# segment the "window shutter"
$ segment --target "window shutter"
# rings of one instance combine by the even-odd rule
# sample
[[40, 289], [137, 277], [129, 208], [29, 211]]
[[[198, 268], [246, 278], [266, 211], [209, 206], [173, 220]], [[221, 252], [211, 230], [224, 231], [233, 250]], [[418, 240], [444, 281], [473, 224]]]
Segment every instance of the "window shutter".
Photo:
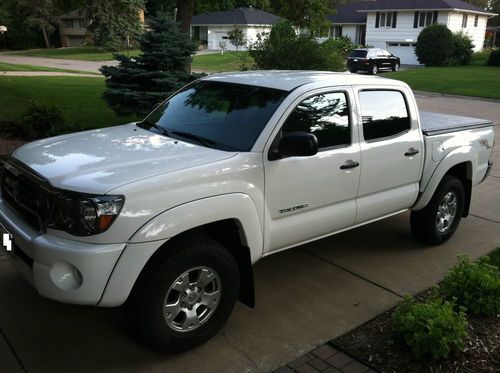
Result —
[[379, 28], [380, 16], [380, 12], [376, 12], [376, 17], [375, 28]]
[[434, 11], [433, 16], [433, 22], [431, 23], [436, 24], [438, 21], [438, 11]]
[[392, 21], [392, 28], [396, 28], [397, 20], [397, 12], [393, 12]]
[[413, 27], [416, 28], [418, 28], [418, 23], [419, 13], [420, 12], [416, 11], [414, 17], [414, 23]]

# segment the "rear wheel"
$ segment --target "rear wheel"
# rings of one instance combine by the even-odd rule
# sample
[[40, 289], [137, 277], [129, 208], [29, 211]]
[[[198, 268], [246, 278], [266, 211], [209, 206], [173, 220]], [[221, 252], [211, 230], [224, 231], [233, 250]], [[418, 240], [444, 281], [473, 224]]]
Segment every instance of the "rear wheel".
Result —
[[352, 69], [351, 67], [350, 72], [352, 73], [356, 73], [357, 71], [357, 69]]
[[411, 212], [411, 229], [414, 236], [422, 242], [430, 244], [440, 244], [448, 240], [455, 232], [460, 222], [463, 212], [465, 196], [464, 186], [458, 178], [450, 175], [446, 175], [441, 182], [431, 200], [425, 208], [421, 210]]
[[164, 352], [178, 352], [191, 349], [203, 343], [218, 332], [230, 315], [239, 291], [239, 273], [236, 261], [226, 248], [218, 242], [208, 238], [202, 237], [186, 239], [177, 242], [156, 258], [156, 262], [148, 268], [134, 289], [130, 303], [131, 326], [142, 340], [157, 350]]
[[374, 75], [378, 74], [379, 70], [379, 68], [377, 64], [373, 64], [373, 66], [372, 64], [370, 68], [370, 72], [373, 76]]

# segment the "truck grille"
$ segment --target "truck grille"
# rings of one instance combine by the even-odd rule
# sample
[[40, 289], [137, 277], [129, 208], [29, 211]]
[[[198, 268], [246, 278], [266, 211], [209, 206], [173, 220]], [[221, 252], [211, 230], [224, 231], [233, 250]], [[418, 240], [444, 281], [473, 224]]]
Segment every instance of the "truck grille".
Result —
[[4, 166], [0, 181], [1, 195], [3, 202], [16, 212], [28, 223], [34, 228], [41, 232], [45, 233], [52, 203], [52, 196], [49, 189], [47, 180], [36, 173], [20, 162], [10, 159]]

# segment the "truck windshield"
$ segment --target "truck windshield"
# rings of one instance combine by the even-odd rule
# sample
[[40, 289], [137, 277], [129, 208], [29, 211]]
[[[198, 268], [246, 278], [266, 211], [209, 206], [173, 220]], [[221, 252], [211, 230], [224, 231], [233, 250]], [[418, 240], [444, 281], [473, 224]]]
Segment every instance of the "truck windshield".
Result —
[[221, 150], [234, 151], [250, 151], [255, 142], [271, 116], [289, 92], [281, 90], [248, 85], [207, 81], [200, 81], [186, 88], [162, 104], [137, 125], [143, 128], [185, 141], [203, 145]]

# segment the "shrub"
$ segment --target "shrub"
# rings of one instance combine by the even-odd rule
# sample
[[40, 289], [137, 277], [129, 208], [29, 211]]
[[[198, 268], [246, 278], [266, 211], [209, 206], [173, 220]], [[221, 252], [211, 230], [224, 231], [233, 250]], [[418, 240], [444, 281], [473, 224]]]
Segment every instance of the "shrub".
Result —
[[452, 56], [454, 52], [454, 38], [452, 32], [448, 29], [446, 25], [438, 24], [434, 24], [423, 29], [420, 33], [417, 40], [415, 51], [418, 58], [419, 62], [428, 66], [444, 66]]
[[494, 48], [484, 48], [484, 49], [478, 52], [474, 52], [472, 56], [472, 61], [477, 64], [486, 64], [491, 52], [495, 50]]
[[258, 41], [251, 45], [250, 54], [254, 59], [257, 68], [262, 69], [305, 70], [344, 70], [343, 63], [339, 63], [341, 57], [335, 57], [336, 52], [327, 46], [321, 46], [312, 35], [304, 34], [297, 35], [294, 29], [290, 23], [285, 20], [276, 24], [272, 29], [269, 35], [258, 35]]
[[492, 66], [500, 66], [500, 49], [494, 49], [496, 50], [492, 50], [489, 56], [487, 63], [487, 65]]
[[442, 294], [448, 298], [455, 298], [458, 304], [466, 308], [469, 313], [477, 315], [482, 315], [493, 316], [500, 313], [500, 273], [498, 267], [491, 265], [489, 257], [482, 257], [477, 262], [473, 262], [468, 256], [459, 256], [459, 263], [449, 270], [444, 279], [442, 286]]
[[468, 35], [462, 32], [457, 32], [452, 34], [453, 36], [453, 41], [454, 45], [453, 49], [453, 53], [448, 62], [448, 64], [453, 65], [465, 65], [470, 64], [472, 58], [474, 45], [473, 45], [472, 41]]
[[51, 104], [35, 102], [28, 106], [22, 118], [22, 123], [26, 131], [30, 137], [37, 138], [46, 137], [51, 130], [56, 131], [63, 127], [64, 123], [63, 113], [59, 108]]
[[409, 347], [411, 347], [414, 354], [418, 358], [426, 355], [430, 355], [435, 359], [449, 356], [450, 352], [457, 350], [463, 350], [464, 346], [464, 340], [467, 336], [467, 322], [465, 312], [461, 309], [456, 311], [453, 303], [438, 298], [434, 296], [422, 303], [418, 303], [411, 297], [406, 298], [404, 302], [397, 307], [393, 315], [394, 328], [399, 337], [403, 339]]

